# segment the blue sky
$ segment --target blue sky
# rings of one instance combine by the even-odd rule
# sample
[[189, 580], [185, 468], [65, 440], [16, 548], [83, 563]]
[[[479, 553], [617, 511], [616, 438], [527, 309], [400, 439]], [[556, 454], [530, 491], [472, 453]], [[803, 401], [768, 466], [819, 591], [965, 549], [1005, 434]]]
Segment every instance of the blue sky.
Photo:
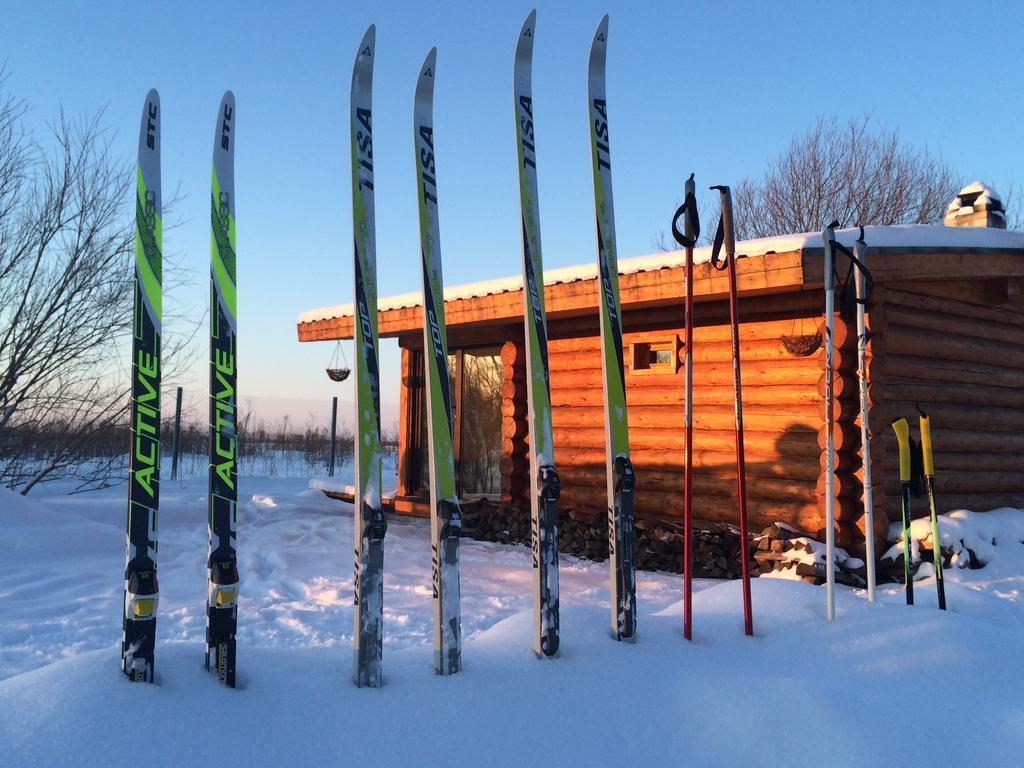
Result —
[[[2, 53], [9, 74], [8, 89], [30, 102], [32, 122], [41, 127], [62, 105], [74, 115], [104, 108], [118, 153], [133, 161], [141, 103], [149, 87], [159, 88], [163, 107], [163, 178], [166, 191], [178, 183], [187, 197], [177, 212], [186, 222], [165, 237], [165, 249], [179, 254], [196, 284], [181, 295], [180, 302], [205, 307], [209, 240], [207, 213], [213, 124], [220, 94], [230, 87], [237, 97], [236, 188], [238, 223], [241, 395], [321, 399], [352, 396], [350, 385], [332, 385], [322, 372], [332, 354], [328, 344], [299, 345], [294, 320], [303, 309], [351, 300], [351, 223], [347, 146], [349, 81], [356, 47], [369, 22], [377, 25], [374, 115], [378, 263], [381, 295], [419, 289], [418, 236], [411, 126], [412, 95], [418, 68], [430, 46], [438, 46], [435, 122], [442, 251], [448, 285], [514, 274], [521, 270], [511, 82], [513, 53], [520, 25], [531, 7], [539, 8], [533, 70], [542, 235], [546, 266], [577, 264], [594, 258], [593, 211], [586, 111], [586, 65], [590, 42], [602, 14], [610, 13], [608, 95], [619, 253], [623, 257], [651, 252], [651, 237], [665, 228], [687, 173], [695, 170], [701, 188], [753, 175], [820, 115], [859, 116], [869, 112], [880, 126], [899, 129], [907, 141], [937, 153], [968, 181], [979, 176], [1000, 190], [1024, 180], [1024, 80], [1019, 43], [1024, 13], [1015, 3], [518, 2], [103, 3], [6, 1]], [[383, 345], [383, 399], [397, 402], [398, 356], [394, 341]], [[192, 387], [205, 387], [205, 354], [200, 346]]]

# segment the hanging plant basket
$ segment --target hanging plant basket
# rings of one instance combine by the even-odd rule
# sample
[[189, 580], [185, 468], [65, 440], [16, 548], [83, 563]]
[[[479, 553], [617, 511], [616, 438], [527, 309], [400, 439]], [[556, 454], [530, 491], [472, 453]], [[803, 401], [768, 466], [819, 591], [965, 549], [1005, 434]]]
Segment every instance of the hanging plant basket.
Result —
[[351, 370], [347, 363], [340, 340], [336, 344], [329, 366], [326, 369], [326, 373], [331, 380], [337, 382], [341, 382], [346, 380], [350, 376]]

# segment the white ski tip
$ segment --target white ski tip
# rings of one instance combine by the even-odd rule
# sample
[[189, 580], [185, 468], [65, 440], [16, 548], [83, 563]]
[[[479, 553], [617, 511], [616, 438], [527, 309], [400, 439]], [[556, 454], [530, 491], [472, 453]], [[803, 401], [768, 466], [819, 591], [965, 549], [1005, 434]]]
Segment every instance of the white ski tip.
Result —
[[138, 151], [138, 162], [148, 189], [154, 192], [156, 199], [156, 209], [160, 211], [160, 150], [161, 140], [160, 129], [161, 115], [160, 98], [157, 90], [153, 88], [148, 91], [141, 115]]
[[425, 59], [422, 67], [420, 76], [421, 78], [428, 77], [433, 78], [433, 72], [436, 66], [436, 55], [437, 51], [436, 47], [432, 47], [428, 53]]
[[365, 33], [361, 41], [359, 48], [359, 55], [364, 55], [365, 48], [370, 47], [369, 55], [372, 55], [375, 43], [375, 24], [370, 24]]
[[607, 37], [609, 17], [607, 13], [602, 19], [598, 27], [593, 40], [590, 53], [590, 68], [592, 75], [597, 72], [603, 71], [604, 65], [604, 61], [607, 48]]
[[526, 34], [529, 30], [531, 38], [534, 28], [535, 30], [536, 13], [536, 9], [532, 9], [524, 22], [521, 32], [521, 36]]

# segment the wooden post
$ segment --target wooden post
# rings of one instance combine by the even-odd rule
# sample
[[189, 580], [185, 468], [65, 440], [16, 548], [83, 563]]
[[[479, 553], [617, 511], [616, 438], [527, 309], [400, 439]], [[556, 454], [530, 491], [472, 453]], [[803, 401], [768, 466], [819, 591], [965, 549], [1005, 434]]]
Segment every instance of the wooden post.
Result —
[[413, 370], [414, 351], [405, 346], [401, 346], [401, 371], [399, 401], [399, 417], [397, 459], [397, 476], [396, 497], [407, 497], [413, 489], [415, 482], [411, 480], [410, 441], [412, 430], [416, 428], [415, 417], [415, 409], [416, 383]]
[[461, 446], [463, 403], [463, 377], [464, 351], [460, 349], [451, 353], [455, 358], [455, 364], [452, 373], [453, 380], [450, 384], [451, 388], [451, 401], [453, 405], [453, 447], [455, 471], [456, 494], [459, 499], [462, 495], [461, 456]]
[[526, 437], [527, 429], [526, 402], [525, 345], [518, 337], [516, 341], [506, 341], [501, 350], [501, 359], [503, 364], [502, 409], [502, 451], [500, 463], [502, 503], [515, 507], [528, 491], [530, 481]]
[[180, 451], [180, 441], [181, 419], [183, 389], [180, 386], [176, 388], [176, 399], [174, 425], [172, 444], [172, 457], [171, 480], [178, 480], [178, 471]]
[[335, 395], [332, 399], [332, 408], [330, 438], [330, 454], [328, 472], [328, 476], [333, 477], [335, 473], [336, 453], [337, 419], [338, 399]]

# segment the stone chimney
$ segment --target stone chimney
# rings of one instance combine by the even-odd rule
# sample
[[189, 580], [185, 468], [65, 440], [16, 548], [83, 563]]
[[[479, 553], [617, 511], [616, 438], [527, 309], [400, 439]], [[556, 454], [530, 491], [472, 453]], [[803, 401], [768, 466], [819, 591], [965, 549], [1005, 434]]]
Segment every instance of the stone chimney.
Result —
[[960, 191], [947, 208], [943, 223], [947, 226], [967, 227], [1006, 228], [1006, 220], [1003, 205], [996, 192], [979, 181], [974, 181]]

